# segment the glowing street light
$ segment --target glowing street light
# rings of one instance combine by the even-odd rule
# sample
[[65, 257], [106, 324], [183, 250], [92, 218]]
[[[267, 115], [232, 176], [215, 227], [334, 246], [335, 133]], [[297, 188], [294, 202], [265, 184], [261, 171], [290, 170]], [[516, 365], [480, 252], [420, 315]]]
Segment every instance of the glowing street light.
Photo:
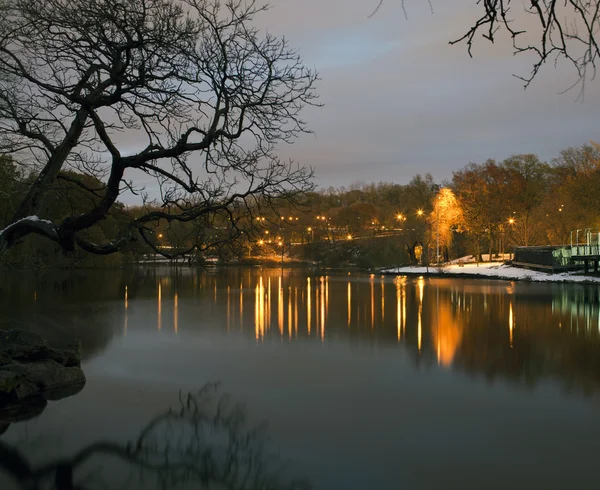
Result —
[[348, 234], [347, 237], [348, 240], [352, 240], [353, 238], [351, 234]]
[[515, 219], [513, 218], [509, 218], [508, 223], [512, 225], [513, 224], [515, 223]]
[[422, 209], [418, 209], [417, 211], [417, 215], [420, 217], [424, 215], [424, 210]]

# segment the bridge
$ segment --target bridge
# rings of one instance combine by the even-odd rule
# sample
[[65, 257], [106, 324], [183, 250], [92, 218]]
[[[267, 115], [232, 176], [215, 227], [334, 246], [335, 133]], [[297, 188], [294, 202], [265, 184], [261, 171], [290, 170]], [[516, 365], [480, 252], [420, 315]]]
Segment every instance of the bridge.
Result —
[[589, 271], [590, 264], [593, 264], [593, 271], [597, 273], [600, 260], [600, 228], [588, 228], [571, 231], [570, 236], [570, 245], [571, 259], [573, 263], [583, 262], [585, 274]]
[[571, 231], [568, 245], [558, 246], [515, 247], [513, 264], [517, 266], [554, 273], [582, 269], [587, 273], [591, 271], [599, 273], [600, 255], [600, 228], [588, 228]]

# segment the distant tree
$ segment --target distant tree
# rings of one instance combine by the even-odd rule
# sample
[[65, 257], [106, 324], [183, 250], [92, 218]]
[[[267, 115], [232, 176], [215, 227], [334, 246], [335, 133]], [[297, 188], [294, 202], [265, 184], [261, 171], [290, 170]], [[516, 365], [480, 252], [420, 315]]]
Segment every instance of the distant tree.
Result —
[[495, 236], [504, 221], [506, 213], [506, 204], [504, 192], [507, 188], [504, 184], [505, 174], [494, 160], [489, 160], [482, 164], [471, 163], [461, 170], [453, 173], [452, 187], [460, 203], [462, 211], [462, 224], [472, 243], [473, 253], [479, 260], [486, 240], [490, 256]]
[[[97, 254], [112, 254], [137, 237], [162, 254], [151, 235], [160, 222], [189, 222], [200, 219], [210, 223], [216, 214], [227, 223], [228, 234], [220, 234], [219, 241], [238, 236], [257, 202], [267, 206], [275, 196], [294, 201], [311, 187], [311, 171], [275, 157], [275, 144], [290, 141], [307, 129], [299, 114], [305, 105], [315, 103], [315, 73], [305, 67], [286, 41], [267, 34], [261, 35], [251, 22], [264, 9], [250, 0], [81, 0], [75, 4], [69, 0], [3, 0], [0, 4], [0, 149], [35, 177], [0, 235], [0, 253], [33, 233], [57, 243], [65, 252], [80, 249]], [[105, 219], [124, 190], [139, 192], [148, 179], [154, 179], [161, 196], [150, 210], [129, 221], [105, 241], [97, 242], [83, 233]], [[85, 209], [50, 220], [36, 220], [53, 185], [68, 169], [101, 181], [100, 188], [92, 188], [81, 178], [77, 184], [85, 195]]]
[[355, 202], [349, 205], [341, 207], [336, 210], [332, 218], [335, 225], [343, 228], [349, 233], [363, 232], [370, 227], [372, 217], [378, 213], [377, 209], [373, 204], [360, 202]]
[[540, 245], [544, 238], [544, 226], [546, 221], [543, 216], [541, 205], [547, 195], [550, 173], [550, 167], [540, 161], [536, 155], [527, 154], [525, 155], [515, 155], [503, 161], [501, 167], [505, 174], [505, 190], [503, 194], [505, 198], [505, 216], [500, 226], [503, 233], [509, 233], [511, 242], [520, 246]]
[[566, 243], [569, 239], [570, 230], [582, 229], [600, 226], [597, 202], [600, 191], [600, 149], [592, 145], [584, 145], [578, 148], [568, 148], [562, 151], [559, 157], [553, 160], [551, 169], [552, 173], [549, 187], [549, 191], [543, 204], [544, 220], [546, 224], [549, 240], [554, 243]]
[[407, 219], [404, 226], [405, 232], [405, 248], [412, 264], [417, 264], [419, 260], [418, 250], [422, 254], [426, 248], [428, 220], [427, 219], [431, 212], [435, 196], [439, 189], [439, 185], [435, 183], [432, 175], [428, 173], [423, 176], [419, 174], [412, 178], [408, 185], [405, 188], [405, 197], [407, 205], [404, 211]]

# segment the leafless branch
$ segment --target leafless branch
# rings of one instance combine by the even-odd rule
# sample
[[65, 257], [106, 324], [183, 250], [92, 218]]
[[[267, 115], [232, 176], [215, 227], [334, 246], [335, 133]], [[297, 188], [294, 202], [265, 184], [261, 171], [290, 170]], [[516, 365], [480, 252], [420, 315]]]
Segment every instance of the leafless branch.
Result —
[[[306, 68], [286, 40], [260, 33], [251, 23], [264, 9], [252, 0], [81, 0], [75, 10], [69, 0], [4, 0], [0, 6], [0, 151], [11, 154], [19, 165], [32, 161], [24, 152], [33, 152], [36, 178], [13, 217], [12, 223], [39, 213], [41, 201], [67, 167], [100, 180], [101, 186], [78, 186], [94, 195], [90, 207], [54, 223], [54, 239], [68, 252], [77, 246], [94, 253], [108, 253], [122, 246], [152, 220], [176, 220], [181, 222], [219, 212], [253, 195], [265, 200], [279, 196], [292, 196], [312, 188], [312, 172], [276, 158], [277, 144], [290, 143], [308, 130], [300, 114], [305, 105], [316, 105], [316, 73]], [[131, 221], [121, 233], [106, 244], [92, 244], [82, 233], [107, 217], [124, 188], [135, 189], [135, 182], [125, 176], [131, 171], [141, 171], [157, 179], [162, 200], [156, 204], [161, 210]], [[0, 252], [26, 236], [30, 228], [19, 226], [8, 236], [0, 234]], [[134, 152], [122, 148], [123, 132], [145, 138], [146, 144]]]

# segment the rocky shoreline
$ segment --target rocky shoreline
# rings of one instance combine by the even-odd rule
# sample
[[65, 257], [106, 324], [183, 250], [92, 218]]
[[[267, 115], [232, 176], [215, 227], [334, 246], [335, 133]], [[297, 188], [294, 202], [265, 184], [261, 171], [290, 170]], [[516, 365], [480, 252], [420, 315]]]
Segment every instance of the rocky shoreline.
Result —
[[85, 386], [85, 376], [80, 367], [81, 349], [79, 342], [70, 344], [61, 349], [48, 346], [46, 340], [36, 334], [14, 329], [12, 330], [0, 330], [0, 433], [4, 432], [12, 422], [29, 419], [38, 415], [44, 410], [48, 400], [55, 400], [76, 394]]

